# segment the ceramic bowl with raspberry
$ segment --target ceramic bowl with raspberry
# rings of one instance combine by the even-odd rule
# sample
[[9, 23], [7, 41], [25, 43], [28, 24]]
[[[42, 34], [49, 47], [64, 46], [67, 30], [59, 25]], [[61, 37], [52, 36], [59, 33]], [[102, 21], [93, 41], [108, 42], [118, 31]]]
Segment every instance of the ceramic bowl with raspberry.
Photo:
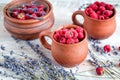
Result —
[[[80, 10], [75, 11], [72, 16], [72, 20], [74, 24], [81, 26], [83, 26], [86, 30], [88, 34], [88, 36], [89, 36], [95, 39], [105, 39], [110, 37], [115, 32], [116, 28], [116, 11], [115, 7], [111, 4], [110, 4], [103, 2], [99, 2], [97, 1], [87, 6], [84, 11]], [[84, 20], [83, 23], [76, 18], [77, 16], [78, 15], [82, 16]]]
[[12, 1], [5, 6], [3, 11], [4, 15], [4, 25], [6, 29], [13, 37], [21, 39], [29, 40], [38, 38], [40, 32], [47, 29], [50, 29], [54, 23], [54, 17], [52, 4], [49, 1], [45, 0], [14, 0]]
[[[77, 65], [78, 65], [84, 61], [87, 55], [88, 51], [87, 33], [86, 30], [79, 26], [75, 25], [64, 25], [60, 27], [59, 27], [55, 30], [53, 32], [47, 31], [43, 31], [41, 32], [39, 37], [40, 41], [44, 47], [50, 50], [51, 50], [52, 55], [55, 60], [56, 61], [61, 65], [65, 67], [73, 67]], [[48, 44], [50, 43], [45, 39], [46, 36], [50, 38], [52, 40], [52, 44]]]

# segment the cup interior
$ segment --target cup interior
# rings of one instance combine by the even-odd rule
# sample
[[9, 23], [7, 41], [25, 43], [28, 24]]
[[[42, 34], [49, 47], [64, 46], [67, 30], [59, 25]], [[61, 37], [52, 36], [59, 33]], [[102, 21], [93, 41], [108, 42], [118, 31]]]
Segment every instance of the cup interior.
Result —
[[[76, 28], [81, 26], [73, 25], [64, 25], [59, 27], [52, 33], [52, 37], [54, 41], [55, 42], [59, 44], [60, 44], [62, 43], [57, 42], [54, 38], [54, 36], [55, 32], [64, 28], [70, 29], [71, 28]], [[76, 43], [73, 43], [76, 44], [77, 44], [81, 42], [86, 38], [87, 38], [87, 33], [85, 29], [83, 27], [83, 31], [84, 37], [80, 42]], [[64, 45], [68, 45], [68, 44], [63, 44]], [[69, 44], [70, 45], [74, 45], [73, 44]]]

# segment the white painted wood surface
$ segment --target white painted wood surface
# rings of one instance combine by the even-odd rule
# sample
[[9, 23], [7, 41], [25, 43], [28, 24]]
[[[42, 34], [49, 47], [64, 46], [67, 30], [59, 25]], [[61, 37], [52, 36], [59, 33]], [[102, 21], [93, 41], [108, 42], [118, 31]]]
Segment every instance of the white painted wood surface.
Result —
[[[55, 21], [55, 22], [52, 29], [53, 29], [53, 30], [59, 26], [66, 24], [72, 24], [72, 20], [71, 19], [72, 13], [78, 9], [78, 7], [84, 3], [88, 3], [88, 1], [91, 1], [89, 0], [69, 0], [69, 2], [66, 2], [66, 0], [50, 0], [54, 7]], [[16, 43], [6, 30], [4, 27], [3, 23], [3, 19], [2, 10], [5, 5], [3, 3], [6, 3], [10, 1], [11, 0], [0, 0], [1, 5], [0, 6], [0, 45], [5, 44], [3, 45], [7, 47], [6, 49], [7, 51], [5, 53], [9, 52], [10, 50], [14, 49], [16, 54], [20, 54], [21, 52], [22, 51], [18, 48], [21, 46], [25, 46], [25, 50], [21, 50], [30, 56], [33, 56], [31, 57], [36, 58], [36, 54], [35, 56], [34, 53], [30, 48], [30, 47], [26, 45], [25, 41], [20, 41], [19, 45], [18, 43], [17, 45]], [[120, 46], [120, 36], [119, 38], [120, 32], [120, 6], [116, 8], [117, 10], [117, 15], [116, 19], [117, 23], [117, 27], [115, 33], [110, 37], [109, 38], [102, 41], [105, 44], [109, 44], [113, 45]], [[93, 71], [92, 73], [88, 71], [86, 72], [80, 73], [83, 71], [90, 70], [88, 69], [92, 69], [95, 67], [91, 66], [88, 62], [87, 64], [87, 58], [83, 63], [79, 65], [80, 70], [78, 71], [80, 74], [81, 75], [87, 75], [94, 76], [95, 74]], [[50, 51], [46, 50], [41, 44], [38, 39], [36, 40], [30, 42], [32, 42], [38, 44], [40, 44], [40, 47], [43, 52], [45, 52], [46, 56], [47, 56], [54, 61], [50, 53]], [[76, 77], [80, 80], [108, 80], [108, 79], [104, 79], [83, 76], [76, 75]], [[107, 2], [113, 4], [119, 3], [120, 0], [105, 0], [105, 1], [109, 1]], [[3, 80], [13, 80], [13, 79], [2, 77], [4, 76], [0, 76], [0, 79]], [[75, 71], [75, 68], [72, 68], [73, 71]], [[1, 68], [0, 68], [0, 70], [5, 70]], [[55, 65], [58, 65], [56, 62]], [[64, 68], [67, 70], [69, 69]], [[92, 1], [94, 1], [94, 0], [90, 0]], [[110, 80], [111, 80], [113, 79], [109, 79]], [[101, 0], [103, 1], [104, 1], [104, 0]], [[2, 52], [1, 50], [0, 52]]]

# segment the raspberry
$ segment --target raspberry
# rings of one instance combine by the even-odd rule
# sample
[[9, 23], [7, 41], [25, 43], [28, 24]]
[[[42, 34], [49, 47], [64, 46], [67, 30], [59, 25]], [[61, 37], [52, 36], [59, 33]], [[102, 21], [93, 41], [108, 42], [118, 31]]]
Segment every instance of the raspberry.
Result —
[[32, 19], [33, 17], [33, 19], [37, 17], [37, 16], [34, 12], [31, 16]]
[[32, 8], [28, 8], [26, 11], [27, 13], [32, 14], [34, 13], [34, 10]]
[[69, 30], [67, 29], [63, 29], [61, 30], [60, 31], [60, 35], [64, 37], [66, 32]]
[[44, 5], [39, 5], [38, 8], [44, 8]]
[[118, 65], [120, 68], [120, 63]]
[[104, 11], [105, 9], [105, 7], [101, 6], [99, 8], [100, 11]]
[[102, 12], [100, 11], [98, 11], [96, 12], [98, 16], [102, 14]]
[[72, 28], [73, 29], [69, 29], [71, 30], [73, 34], [73, 38], [77, 38], [78, 36], [78, 34], [76, 30]]
[[[46, 10], [44, 9], [44, 5], [30, 4], [24, 4], [20, 6], [16, 8], [15, 7], [12, 11], [11, 9], [11, 15], [14, 19], [15, 18], [19, 19], [18, 16], [19, 13], [25, 13], [25, 19], [37, 19], [34, 17], [40, 17], [46, 15]], [[20, 18], [22, 21], [23, 19]]]
[[18, 14], [19, 14], [18, 11], [14, 11], [11, 15], [13, 16], [11, 17], [17, 18]]
[[87, 8], [86, 7], [85, 12], [88, 16], [93, 12], [92, 8]]
[[43, 11], [43, 8], [38, 8], [38, 12], [39, 12]]
[[110, 4], [106, 4], [105, 8], [108, 10], [113, 10], [113, 6]]
[[97, 67], [96, 70], [97, 75], [103, 75], [104, 73], [104, 68], [102, 67]]
[[104, 19], [109, 19], [109, 17], [105, 15], [104, 14]]
[[91, 8], [95, 11], [99, 8], [98, 7], [96, 4], [91, 4], [90, 7]]
[[55, 40], [59, 42], [60, 38], [60, 36], [59, 32], [56, 31], [53, 37], [54, 37]]
[[98, 15], [94, 12], [90, 14], [90, 18], [91, 17], [95, 19], [98, 19]]
[[103, 15], [104, 15], [108, 17], [112, 15], [113, 13], [113, 11], [108, 10], [104, 10], [106, 11], [103, 11]]
[[96, 4], [98, 7], [100, 3], [97, 1], [93, 3]]
[[102, 15], [100, 15], [99, 14], [98, 19], [103, 20], [106, 18]]
[[60, 43], [66, 44], [66, 39], [63, 37], [60, 38]]
[[106, 5], [106, 3], [102, 2], [100, 2], [99, 5], [105, 7]]
[[31, 19], [30, 15], [28, 14], [26, 14], [25, 17], [25, 19]]
[[84, 34], [80, 32], [79, 31], [78, 36], [79, 40], [83, 39], [84, 38]]
[[105, 52], [110, 52], [111, 50], [111, 49], [110, 45], [105, 45], [103, 49], [104, 49]]
[[74, 42], [77, 43], [79, 42], [79, 39], [78, 38], [74, 38]]
[[68, 30], [65, 34], [65, 38], [72, 38], [73, 36], [73, 32], [70, 30]]
[[75, 29], [79, 34], [79, 32], [83, 33], [83, 28], [79, 26]]
[[67, 40], [67, 44], [71, 44], [75, 43], [74, 39], [70, 38], [68, 39]]
[[118, 48], [119, 52], [120, 50], [120, 45]]

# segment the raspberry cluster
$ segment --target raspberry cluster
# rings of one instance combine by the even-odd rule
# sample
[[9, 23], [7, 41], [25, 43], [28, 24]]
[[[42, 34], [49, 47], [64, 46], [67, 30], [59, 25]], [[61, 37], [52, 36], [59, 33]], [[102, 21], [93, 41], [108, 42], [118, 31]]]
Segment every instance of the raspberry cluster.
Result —
[[84, 32], [82, 27], [78, 26], [77, 28], [63, 28], [55, 32], [53, 38], [54, 36], [54, 39], [58, 42], [65, 44], [71, 44], [80, 42], [82, 40], [84, 40], [82, 39], [86, 36], [84, 36]]
[[113, 5], [102, 2], [99, 2], [97, 1], [87, 7], [85, 10], [85, 13], [92, 18], [102, 20], [108, 19], [112, 17], [114, 13], [114, 9]]
[[35, 17], [40, 17], [45, 15], [46, 13], [46, 11], [44, 5], [30, 4], [24, 4], [16, 8], [13, 8], [10, 13], [12, 14], [10, 15], [14, 18], [22, 20], [33, 19], [37, 18]]

